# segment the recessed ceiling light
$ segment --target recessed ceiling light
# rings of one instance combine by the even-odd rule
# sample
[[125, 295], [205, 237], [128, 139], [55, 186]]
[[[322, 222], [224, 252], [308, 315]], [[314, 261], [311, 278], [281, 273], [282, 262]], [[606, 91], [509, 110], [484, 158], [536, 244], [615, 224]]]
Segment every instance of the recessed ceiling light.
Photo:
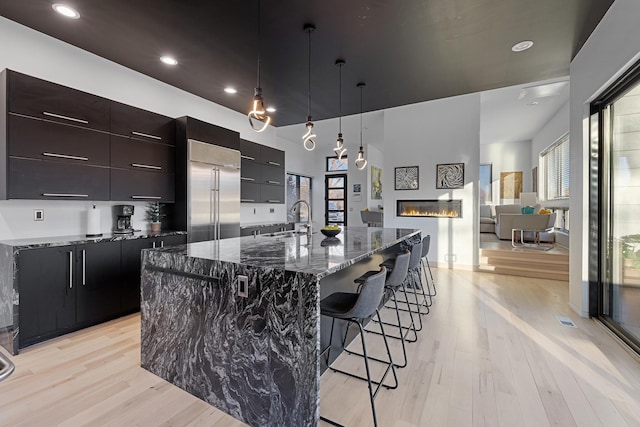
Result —
[[63, 4], [57, 3], [52, 5], [52, 8], [58, 13], [66, 17], [74, 19], [79, 19], [80, 15], [77, 11], [69, 6]]
[[160, 59], [162, 62], [168, 65], [177, 65], [178, 63], [178, 62], [175, 58], [168, 56], [162, 56]]
[[275, 107], [271, 106], [270, 106], [266, 108], [266, 111], [270, 113], [273, 113], [277, 111]]
[[232, 87], [227, 87], [223, 89], [225, 90], [224, 91], [229, 94], [236, 94], [238, 90]]
[[525, 40], [517, 43], [512, 46], [511, 50], [514, 52], [521, 52], [526, 50], [532, 47], [534, 43], [534, 42], [529, 40]]

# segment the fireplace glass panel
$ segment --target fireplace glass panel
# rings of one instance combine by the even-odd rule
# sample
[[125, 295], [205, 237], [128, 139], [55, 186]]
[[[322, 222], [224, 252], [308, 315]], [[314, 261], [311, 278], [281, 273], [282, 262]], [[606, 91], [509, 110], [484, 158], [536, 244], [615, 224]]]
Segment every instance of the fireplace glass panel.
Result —
[[425, 217], [448, 218], [462, 218], [462, 200], [397, 200], [397, 216], [404, 217]]

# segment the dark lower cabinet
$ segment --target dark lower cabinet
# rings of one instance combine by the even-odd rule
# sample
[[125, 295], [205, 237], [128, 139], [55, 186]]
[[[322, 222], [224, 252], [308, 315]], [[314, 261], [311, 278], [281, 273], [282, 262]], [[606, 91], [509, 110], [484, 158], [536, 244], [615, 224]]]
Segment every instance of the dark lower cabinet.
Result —
[[122, 286], [120, 303], [122, 312], [125, 313], [134, 312], [140, 309], [140, 281], [141, 259], [141, 251], [148, 248], [173, 246], [187, 243], [187, 235], [174, 235], [143, 239], [126, 240], [122, 241], [122, 267], [121, 286]]
[[154, 247], [164, 247], [187, 243], [185, 234], [159, 237], [21, 250], [17, 256], [17, 276], [19, 292], [19, 344], [20, 348], [82, 328], [137, 311], [140, 307], [140, 284], [141, 250]]
[[118, 288], [121, 275], [121, 241], [91, 243], [76, 246], [76, 272], [75, 276], [76, 286], [76, 293], [77, 323], [95, 323], [106, 320], [120, 311], [120, 293]]
[[76, 300], [75, 283], [73, 275], [75, 258], [75, 247], [52, 247], [48, 248], [24, 250], [20, 252], [17, 261], [17, 276], [20, 291], [19, 298], [19, 323], [20, 345], [23, 346], [51, 336], [55, 331], [65, 330], [74, 327], [76, 320]]

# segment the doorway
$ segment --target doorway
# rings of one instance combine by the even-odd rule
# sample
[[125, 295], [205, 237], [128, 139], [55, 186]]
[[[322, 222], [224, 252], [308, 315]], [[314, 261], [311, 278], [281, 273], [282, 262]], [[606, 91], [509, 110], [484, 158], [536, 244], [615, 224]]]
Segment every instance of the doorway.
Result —
[[338, 225], [345, 226], [347, 223], [347, 199], [346, 195], [347, 189], [347, 174], [334, 174], [325, 176], [325, 223], [328, 225]]

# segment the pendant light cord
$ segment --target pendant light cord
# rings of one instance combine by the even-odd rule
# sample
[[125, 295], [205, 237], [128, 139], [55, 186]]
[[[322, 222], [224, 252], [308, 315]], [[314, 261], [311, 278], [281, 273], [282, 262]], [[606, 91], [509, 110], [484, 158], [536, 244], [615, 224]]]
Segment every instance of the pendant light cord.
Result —
[[364, 149], [363, 148], [362, 141], [363, 143], [363, 89], [364, 85], [361, 85], [360, 88], [361, 93], [360, 96], [360, 105], [361, 109], [360, 120], [361, 124], [360, 141], [360, 150]]
[[312, 30], [311, 28], [307, 30], [308, 34], [308, 117], [311, 117], [311, 34]]
[[342, 86], [341, 82], [342, 78], [342, 63], [340, 63], [339, 66], [339, 131], [340, 135], [342, 133], [341, 128], [341, 115], [342, 117], [341, 110], [341, 90]]
[[261, 64], [261, 0], [258, 0], [258, 52], [257, 75], [257, 88], [261, 88], [260, 68]]

